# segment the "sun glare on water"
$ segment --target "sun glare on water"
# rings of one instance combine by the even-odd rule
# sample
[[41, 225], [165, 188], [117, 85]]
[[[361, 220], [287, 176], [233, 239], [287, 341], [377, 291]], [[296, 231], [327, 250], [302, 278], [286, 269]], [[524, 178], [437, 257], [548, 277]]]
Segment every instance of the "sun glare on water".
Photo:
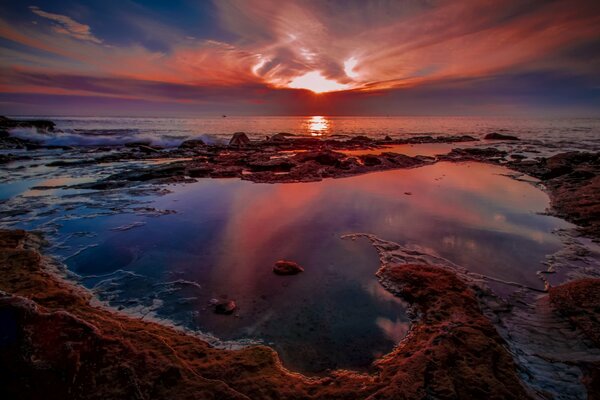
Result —
[[313, 116], [308, 118], [306, 122], [308, 130], [312, 136], [321, 136], [328, 133], [330, 126], [329, 121], [326, 117], [322, 116]]
[[349, 85], [339, 83], [333, 80], [327, 79], [321, 73], [314, 71], [292, 79], [288, 85], [289, 88], [303, 89], [307, 89], [315, 93], [320, 93], [344, 90], [351, 88]]

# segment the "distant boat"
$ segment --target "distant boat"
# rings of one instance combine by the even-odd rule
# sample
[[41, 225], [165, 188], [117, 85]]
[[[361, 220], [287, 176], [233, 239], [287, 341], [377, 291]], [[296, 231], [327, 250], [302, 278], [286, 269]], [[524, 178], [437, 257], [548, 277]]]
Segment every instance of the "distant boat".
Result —
[[226, 115], [222, 115], [223, 119], [224, 118], [228, 117]]

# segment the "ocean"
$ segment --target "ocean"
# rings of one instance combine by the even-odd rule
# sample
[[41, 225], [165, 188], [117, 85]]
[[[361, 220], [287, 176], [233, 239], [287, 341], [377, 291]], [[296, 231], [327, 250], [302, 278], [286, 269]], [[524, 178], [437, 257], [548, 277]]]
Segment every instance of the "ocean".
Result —
[[93, 117], [20, 116], [19, 118], [42, 118], [54, 121], [59, 132], [52, 134], [39, 134], [30, 129], [21, 129], [12, 133], [16, 136], [41, 140], [47, 144], [62, 145], [113, 145], [134, 142], [142, 142], [165, 147], [177, 146], [185, 139], [200, 138], [208, 142], [226, 142], [234, 132], [246, 132], [251, 139], [259, 139], [281, 132], [304, 136], [343, 138], [347, 136], [364, 135], [375, 138], [389, 136], [396, 138], [414, 135], [470, 135], [481, 137], [490, 132], [498, 132], [515, 135], [534, 144], [565, 149], [584, 150], [600, 150], [600, 118], [523, 118], [501, 117], [393, 117], [317, 116], [242, 116], [182, 118]]

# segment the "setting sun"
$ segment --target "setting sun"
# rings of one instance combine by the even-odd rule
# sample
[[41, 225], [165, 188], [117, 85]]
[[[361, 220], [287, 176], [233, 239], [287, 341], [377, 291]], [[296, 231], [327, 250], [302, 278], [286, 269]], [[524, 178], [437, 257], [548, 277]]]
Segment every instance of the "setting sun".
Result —
[[345, 90], [350, 89], [349, 85], [339, 83], [333, 80], [327, 79], [320, 73], [316, 71], [312, 71], [291, 80], [288, 85], [290, 88], [303, 89], [307, 89], [315, 93], [320, 93]]

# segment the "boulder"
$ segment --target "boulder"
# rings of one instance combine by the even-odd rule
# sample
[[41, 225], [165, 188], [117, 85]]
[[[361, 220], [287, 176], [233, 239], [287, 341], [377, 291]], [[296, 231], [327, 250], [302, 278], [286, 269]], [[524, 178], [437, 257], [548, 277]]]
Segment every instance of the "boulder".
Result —
[[518, 137], [510, 135], [505, 135], [500, 133], [494, 132], [487, 134], [484, 138], [484, 139], [489, 140], [520, 140]]
[[212, 302], [214, 306], [214, 312], [218, 314], [227, 315], [229, 315], [233, 313], [237, 308], [237, 304], [232, 300], [216, 300], [216, 299]]
[[302, 267], [296, 263], [292, 261], [284, 260], [278, 260], [273, 268], [273, 272], [278, 275], [295, 275], [305, 270]]
[[382, 164], [382, 162], [378, 156], [376, 155], [364, 155], [360, 157], [360, 158], [365, 166], [374, 166]]
[[250, 141], [247, 135], [243, 132], [236, 132], [232, 137], [229, 143], [230, 146], [244, 146], [250, 143]]

